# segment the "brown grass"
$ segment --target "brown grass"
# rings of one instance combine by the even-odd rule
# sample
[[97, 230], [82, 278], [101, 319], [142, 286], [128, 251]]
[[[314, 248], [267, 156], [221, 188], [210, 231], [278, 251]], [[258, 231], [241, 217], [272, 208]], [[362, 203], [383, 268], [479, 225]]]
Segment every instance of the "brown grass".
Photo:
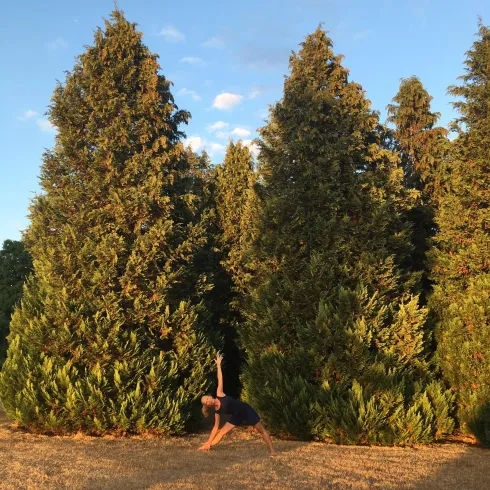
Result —
[[129, 438], [72, 436], [68, 437], [33, 435], [14, 429], [4, 415], [0, 413], [0, 489], [7, 489], [208, 489], [346, 489], [481, 490], [490, 489], [490, 451], [477, 447], [471, 439], [455, 438], [439, 444], [411, 449], [337, 446], [311, 442], [273, 440], [279, 454], [275, 457], [268, 457], [266, 446], [258, 436], [245, 429], [236, 429], [210, 452], [200, 452], [196, 449], [207, 439], [207, 432], [178, 438]]

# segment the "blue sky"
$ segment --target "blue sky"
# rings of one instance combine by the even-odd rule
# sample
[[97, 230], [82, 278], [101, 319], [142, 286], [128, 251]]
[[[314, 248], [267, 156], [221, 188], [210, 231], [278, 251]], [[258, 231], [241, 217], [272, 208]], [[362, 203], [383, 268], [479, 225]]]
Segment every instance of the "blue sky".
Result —
[[[362, 85], [374, 108], [381, 112], [381, 119], [385, 122], [385, 108], [397, 91], [400, 78], [417, 75], [433, 97], [432, 108], [442, 114], [440, 124], [445, 125], [455, 116], [445, 91], [462, 74], [465, 54], [475, 39], [478, 15], [482, 15], [484, 23], [490, 24], [490, 2], [481, 0], [269, 0], [240, 2], [207, 0], [181, 2], [156, 0], [120, 0], [119, 5], [129, 20], [138, 24], [151, 51], [159, 54], [163, 74], [174, 82], [173, 92], [178, 106], [191, 111], [192, 119], [185, 131], [189, 142], [198, 150], [206, 147], [215, 163], [220, 161], [229, 137], [251, 140], [264, 122], [268, 107], [281, 97], [284, 76], [287, 72], [289, 54], [322, 21], [333, 39], [335, 52], [345, 54], [344, 65], [351, 70], [351, 78]], [[20, 231], [28, 225], [27, 213], [30, 200], [39, 189], [38, 178], [43, 151], [54, 144], [54, 129], [44, 115], [57, 80], [64, 81], [64, 72], [73, 68], [75, 58], [93, 39], [93, 32], [111, 12], [114, 3], [109, 0], [86, 0], [82, 2], [25, 0], [5, 2], [2, 7], [3, 26], [0, 35], [0, 57], [3, 65], [0, 83], [2, 157], [0, 161], [0, 246], [5, 239], [20, 239]]]

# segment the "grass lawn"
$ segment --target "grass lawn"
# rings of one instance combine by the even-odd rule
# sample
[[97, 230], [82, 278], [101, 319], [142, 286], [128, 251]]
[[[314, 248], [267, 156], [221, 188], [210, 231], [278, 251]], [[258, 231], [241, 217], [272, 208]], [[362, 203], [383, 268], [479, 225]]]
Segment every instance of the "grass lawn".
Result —
[[443, 443], [414, 448], [392, 448], [337, 446], [311, 442], [273, 440], [280, 454], [271, 458], [261, 437], [245, 429], [235, 429], [217, 446], [207, 453], [196, 450], [207, 438], [207, 433], [165, 439], [137, 437], [129, 438], [73, 436], [65, 437], [33, 435], [14, 429], [3, 413], [0, 413], [0, 489], [25, 489], [215, 489], [356, 489], [481, 490], [490, 489], [490, 451], [479, 447], [469, 438], [454, 438]]

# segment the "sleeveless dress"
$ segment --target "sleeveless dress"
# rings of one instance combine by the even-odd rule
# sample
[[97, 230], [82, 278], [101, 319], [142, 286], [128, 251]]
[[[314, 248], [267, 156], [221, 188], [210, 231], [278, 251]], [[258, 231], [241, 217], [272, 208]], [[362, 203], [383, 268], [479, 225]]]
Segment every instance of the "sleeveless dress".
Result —
[[222, 397], [218, 396], [217, 397], [221, 404], [220, 407], [216, 412], [218, 414], [227, 414], [231, 416], [229, 423], [236, 426], [256, 425], [260, 420], [260, 418], [256, 411], [247, 403], [238, 400], [226, 395]]

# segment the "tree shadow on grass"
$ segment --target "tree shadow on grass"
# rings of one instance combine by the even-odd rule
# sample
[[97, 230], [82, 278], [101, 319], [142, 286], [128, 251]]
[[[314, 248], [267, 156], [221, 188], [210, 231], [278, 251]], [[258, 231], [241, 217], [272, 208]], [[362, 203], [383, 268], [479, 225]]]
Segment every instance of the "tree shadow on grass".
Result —
[[[437, 448], [437, 453], [431, 462], [430, 472], [415, 482], [399, 487], [405, 490], [460, 490], [483, 490], [490, 489], [490, 449], [486, 448], [475, 442], [462, 444], [459, 440], [443, 442], [432, 447]], [[418, 471], [415, 466], [414, 471]]]

